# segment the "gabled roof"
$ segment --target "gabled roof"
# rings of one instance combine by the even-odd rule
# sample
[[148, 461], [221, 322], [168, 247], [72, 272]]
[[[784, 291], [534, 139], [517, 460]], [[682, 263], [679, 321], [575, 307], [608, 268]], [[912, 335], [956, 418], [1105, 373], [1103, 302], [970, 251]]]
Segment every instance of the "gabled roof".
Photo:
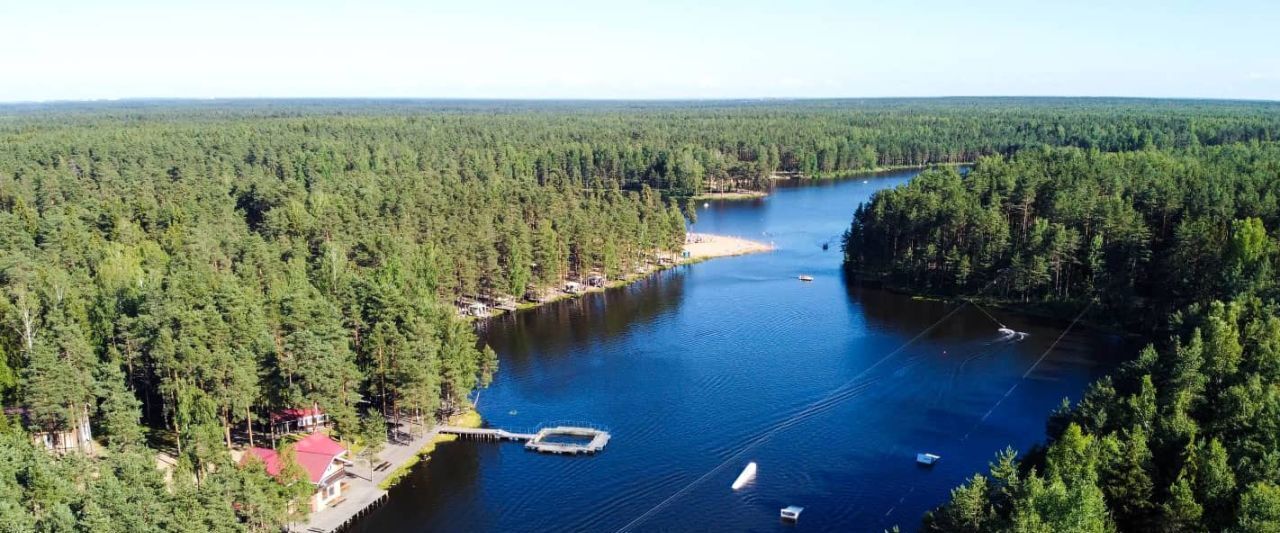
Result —
[[241, 465], [246, 464], [250, 459], [250, 455], [255, 456], [264, 462], [267, 473], [272, 476], [278, 476], [281, 471], [281, 466], [279, 454], [275, 450], [266, 448], [255, 447], [251, 447], [241, 461]]
[[319, 432], [310, 434], [295, 444], [294, 449], [297, 462], [307, 471], [312, 482], [318, 484], [331, 463], [347, 450], [341, 445], [324, 434]]
[[325, 413], [321, 410], [316, 408], [290, 408], [271, 413], [270, 416], [272, 422], [274, 423], [299, 419], [308, 416], [321, 415]]
[[[295, 459], [305, 471], [313, 484], [319, 484], [328, 468], [339, 456], [347, 451], [343, 446], [322, 433], [313, 433], [294, 444]], [[271, 449], [254, 447], [249, 449], [240, 464], [247, 462], [250, 454], [259, 458], [264, 462], [268, 473], [273, 476], [278, 476], [281, 472], [283, 466], [278, 452]]]

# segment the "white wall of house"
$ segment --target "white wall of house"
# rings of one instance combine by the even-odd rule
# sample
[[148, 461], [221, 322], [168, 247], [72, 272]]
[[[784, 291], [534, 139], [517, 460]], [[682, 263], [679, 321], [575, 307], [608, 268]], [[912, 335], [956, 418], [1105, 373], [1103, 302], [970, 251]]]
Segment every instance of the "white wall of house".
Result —
[[346, 489], [343, 472], [348, 463], [344, 456], [347, 452], [343, 452], [330, 462], [321, 478], [321, 482], [311, 500], [312, 512], [317, 512], [324, 508], [341, 496]]

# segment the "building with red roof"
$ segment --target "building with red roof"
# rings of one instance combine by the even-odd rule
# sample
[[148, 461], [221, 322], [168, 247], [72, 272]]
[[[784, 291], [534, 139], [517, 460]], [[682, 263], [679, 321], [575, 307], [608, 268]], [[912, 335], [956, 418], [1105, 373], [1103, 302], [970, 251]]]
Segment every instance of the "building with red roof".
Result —
[[[310, 482], [317, 488], [310, 500], [312, 512], [318, 511], [327, 506], [340, 502], [343, 494], [348, 488], [346, 467], [353, 465], [348, 457], [348, 450], [325, 434], [317, 432], [308, 435], [294, 444], [294, 456], [297, 463], [307, 472]], [[242, 460], [242, 464], [254, 456], [264, 463], [266, 471], [273, 476], [278, 476], [284, 468], [278, 451], [271, 449], [254, 447], [249, 449]]]
[[295, 432], [314, 431], [326, 426], [328, 422], [327, 414], [317, 407], [309, 408], [289, 408], [270, 413], [271, 428], [273, 435], [283, 435]]
[[251, 458], [250, 456], [256, 457], [264, 463], [265, 469], [268, 474], [274, 477], [278, 476], [282, 470], [282, 466], [278, 452], [273, 449], [257, 447], [251, 447], [241, 461], [242, 465], [247, 463]]

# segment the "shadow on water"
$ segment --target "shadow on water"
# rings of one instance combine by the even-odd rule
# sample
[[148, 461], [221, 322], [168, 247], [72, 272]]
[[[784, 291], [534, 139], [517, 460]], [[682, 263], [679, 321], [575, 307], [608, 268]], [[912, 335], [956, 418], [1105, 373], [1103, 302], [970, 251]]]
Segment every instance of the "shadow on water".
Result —
[[[481, 462], [497, 455], [493, 448], [467, 445], [464, 441], [440, 444], [436, 455], [447, 455], [448, 461], [427, 460], [415, 466], [399, 484], [389, 490], [390, 502], [411, 501], [414, 505], [392, 505], [377, 509], [365, 519], [355, 525], [352, 531], [387, 531], [381, 524], [389, 519], [395, 531], [419, 531], [413, 524], [429, 523], [438, 516], [438, 511], [463, 502], [477, 500], [483, 490], [479, 475]], [[444, 491], [431, 489], [445, 479], [449, 480], [452, 490]]]
[[616, 337], [629, 329], [641, 326], [678, 306], [682, 298], [686, 267], [677, 267], [631, 284], [560, 301], [487, 321], [480, 333], [481, 341], [505, 356], [503, 362], [519, 364], [528, 361], [531, 356], [552, 357], [569, 353], [567, 347], [589, 344]]

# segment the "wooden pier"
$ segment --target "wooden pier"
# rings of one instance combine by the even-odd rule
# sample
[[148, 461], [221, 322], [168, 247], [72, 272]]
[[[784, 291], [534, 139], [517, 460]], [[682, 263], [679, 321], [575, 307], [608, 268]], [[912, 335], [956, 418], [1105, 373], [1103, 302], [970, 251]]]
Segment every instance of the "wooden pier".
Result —
[[[523, 441], [525, 449], [544, 453], [567, 454], [594, 454], [602, 450], [610, 439], [610, 434], [606, 431], [592, 428], [572, 426], [559, 426], [544, 428], [534, 433], [519, 433], [496, 428], [470, 428], [451, 426], [438, 426], [438, 432], [446, 434], [453, 434], [467, 439], [502, 441]], [[567, 442], [551, 442], [550, 439], [557, 436], [565, 436], [589, 439], [585, 443]]]
[[438, 426], [439, 433], [457, 435], [464, 438], [480, 440], [492, 440], [529, 441], [535, 438], [535, 434], [509, 432], [505, 430], [493, 428], [472, 428], [453, 426]]

